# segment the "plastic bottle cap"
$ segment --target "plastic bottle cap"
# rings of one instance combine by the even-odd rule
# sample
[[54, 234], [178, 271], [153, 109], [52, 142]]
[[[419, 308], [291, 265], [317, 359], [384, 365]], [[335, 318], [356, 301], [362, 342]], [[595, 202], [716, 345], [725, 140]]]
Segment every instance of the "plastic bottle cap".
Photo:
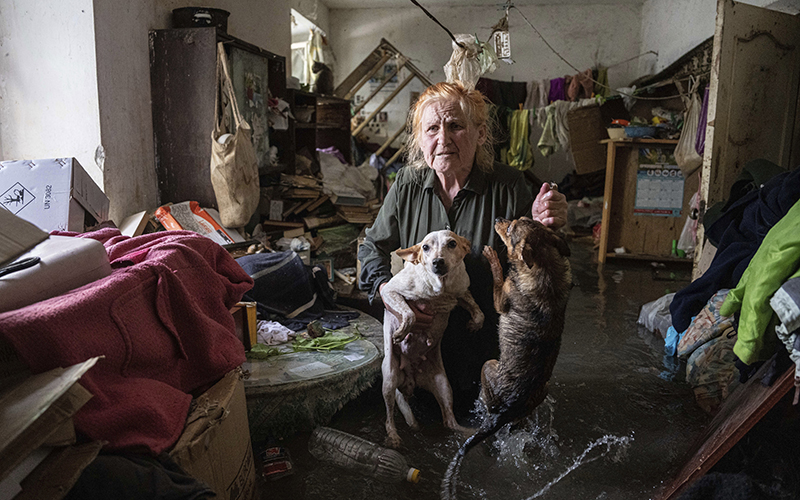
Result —
[[408, 472], [407, 478], [407, 482], [418, 483], [420, 471], [419, 470], [414, 468], [410, 468]]

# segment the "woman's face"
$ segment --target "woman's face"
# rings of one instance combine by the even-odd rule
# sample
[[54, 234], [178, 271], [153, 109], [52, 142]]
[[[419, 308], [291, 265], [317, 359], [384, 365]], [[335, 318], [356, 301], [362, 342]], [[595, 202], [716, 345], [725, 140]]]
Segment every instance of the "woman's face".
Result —
[[477, 147], [486, 141], [486, 132], [485, 125], [475, 127], [466, 117], [457, 102], [446, 102], [438, 101], [430, 104], [424, 109], [421, 119], [418, 141], [421, 147], [426, 163], [438, 173], [447, 175], [468, 174], [471, 170], [475, 157]]

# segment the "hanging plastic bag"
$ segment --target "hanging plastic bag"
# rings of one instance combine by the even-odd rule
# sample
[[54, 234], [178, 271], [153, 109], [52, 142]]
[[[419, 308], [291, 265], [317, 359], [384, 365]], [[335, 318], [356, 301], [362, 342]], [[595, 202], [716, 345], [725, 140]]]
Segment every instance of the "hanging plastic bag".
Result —
[[497, 56], [494, 50], [488, 44], [480, 43], [476, 37], [470, 34], [458, 34], [454, 37], [463, 47], [459, 46], [453, 41], [453, 52], [449, 61], [444, 67], [446, 81], [450, 83], [458, 82], [468, 89], [473, 89], [483, 74], [495, 72], [497, 65]]
[[[688, 258], [693, 258], [696, 245], [697, 219], [692, 219], [690, 215], [687, 215], [686, 220], [679, 239], [677, 243], [677, 249], [683, 250]], [[690, 203], [690, 212], [694, 209], [699, 209], [699, 191], [692, 196]]]
[[[212, 148], [210, 164], [211, 181], [217, 202], [222, 223], [225, 227], [237, 228], [245, 226], [258, 206], [260, 195], [258, 165], [255, 151], [251, 138], [252, 129], [241, 115], [233, 89], [224, 48], [221, 41], [218, 45], [217, 70], [218, 87], [215, 103], [215, 121], [212, 133]], [[220, 91], [227, 95], [231, 108], [236, 129], [233, 134], [227, 133], [223, 123], [219, 100]]]
[[686, 111], [683, 128], [677, 145], [674, 152], [674, 156], [685, 177], [687, 177], [696, 171], [702, 164], [702, 157], [697, 152], [695, 148], [697, 129], [700, 117], [701, 104], [696, 91], [697, 83], [693, 76], [690, 81], [689, 99], [684, 98], [684, 102], [686, 106]]

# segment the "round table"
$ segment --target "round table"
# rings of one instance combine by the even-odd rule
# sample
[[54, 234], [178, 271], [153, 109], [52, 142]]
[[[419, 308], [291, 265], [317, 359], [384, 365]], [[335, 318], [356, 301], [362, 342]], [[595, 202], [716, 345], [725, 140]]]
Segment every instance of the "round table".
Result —
[[358, 333], [364, 338], [349, 343], [342, 349], [325, 352], [312, 351], [283, 354], [264, 359], [249, 359], [241, 366], [248, 375], [244, 381], [251, 437], [256, 442], [288, 436], [298, 431], [309, 430], [328, 423], [333, 416], [344, 404], [353, 399], [378, 379], [383, 356], [382, 347], [382, 325], [380, 321], [362, 312], [358, 318], [351, 320], [348, 326], [334, 331], [334, 335], [348, 336]]

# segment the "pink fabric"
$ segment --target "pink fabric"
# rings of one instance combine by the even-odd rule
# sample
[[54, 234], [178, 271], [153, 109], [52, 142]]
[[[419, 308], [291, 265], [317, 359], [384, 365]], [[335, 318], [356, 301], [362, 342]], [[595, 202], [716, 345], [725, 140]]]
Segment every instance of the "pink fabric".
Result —
[[132, 238], [122, 236], [117, 229], [105, 229], [76, 236], [93, 238], [103, 242], [115, 269], [109, 276], [63, 295], [20, 309], [0, 314], [0, 335], [12, 344], [34, 373], [75, 364], [94, 356], [104, 356], [80, 381], [94, 396], [75, 416], [76, 429], [91, 439], [108, 441], [108, 448], [151, 452], [157, 454], [172, 446], [183, 430], [193, 392], [204, 389], [245, 360], [244, 349], [234, 332], [234, 321], [229, 310], [254, 283], [224, 248], [207, 238], [188, 231], [161, 232]]

